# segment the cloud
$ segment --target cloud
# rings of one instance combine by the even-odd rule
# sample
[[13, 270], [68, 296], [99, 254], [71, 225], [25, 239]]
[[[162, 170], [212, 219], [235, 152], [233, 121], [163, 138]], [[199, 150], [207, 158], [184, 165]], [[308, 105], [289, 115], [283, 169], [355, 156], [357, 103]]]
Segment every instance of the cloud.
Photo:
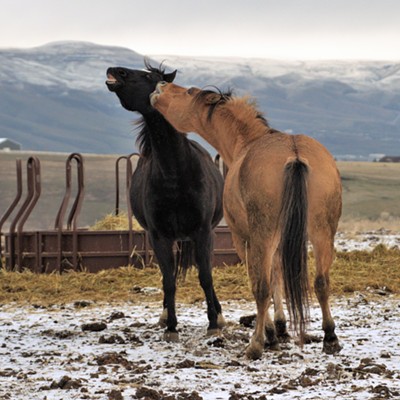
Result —
[[63, 1], [37, 0], [33, 2], [14, 0], [3, 2], [0, 20], [0, 47], [31, 47], [59, 40], [81, 40], [104, 44], [128, 47], [144, 54], [210, 55], [282, 58], [400, 58], [394, 51], [400, 41], [400, 29], [398, 23], [400, 12], [400, 2], [393, 0], [336, 0], [332, 2], [317, 0], [265, 0], [238, 0], [168, 1], [134, 2], [130, 0], [110, 0]]

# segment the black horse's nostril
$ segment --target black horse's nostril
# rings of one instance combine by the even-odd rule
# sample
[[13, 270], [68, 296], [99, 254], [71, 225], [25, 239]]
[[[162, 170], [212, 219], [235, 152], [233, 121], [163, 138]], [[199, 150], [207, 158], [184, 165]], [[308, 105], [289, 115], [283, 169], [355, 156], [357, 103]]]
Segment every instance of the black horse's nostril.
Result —
[[126, 77], [127, 75], [126, 71], [123, 69], [118, 69], [118, 73], [120, 77]]
[[163, 86], [167, 85], [167, 82], [165, 81], [161, 81], [157, 84], [160, 86]]

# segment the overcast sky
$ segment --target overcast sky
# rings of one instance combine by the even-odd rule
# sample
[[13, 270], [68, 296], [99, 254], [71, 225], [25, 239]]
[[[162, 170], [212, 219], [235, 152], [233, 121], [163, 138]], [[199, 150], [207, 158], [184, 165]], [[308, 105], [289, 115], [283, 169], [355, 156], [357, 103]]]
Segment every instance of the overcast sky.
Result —
[[0, 48], [39, 46], [53, 41], [68, 40], [90, 41], [94, 43], [127, 47], [143, 55], [173, 55], [253, 57], [287, 59], [345, 59], [400, 60], [400, 0], [161, 0], [0, 0]]

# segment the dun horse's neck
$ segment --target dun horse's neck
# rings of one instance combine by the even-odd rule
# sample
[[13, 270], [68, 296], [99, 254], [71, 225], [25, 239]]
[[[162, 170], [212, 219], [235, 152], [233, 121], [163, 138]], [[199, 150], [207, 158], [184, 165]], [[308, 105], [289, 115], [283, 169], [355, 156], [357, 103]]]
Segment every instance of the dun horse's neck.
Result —
[[231, 100], [226, 104], [215, 110], [211, 120], [211, 124], [204, 124], [200, 122], [200, 126], [197, 132], [213, 145], [220, 154], [228, 166], [244, 152], [248, 146], [260, 137], [268, 133], [270, 129], [264, 120], [260, 118], [256, 109], [252, 106], [244, 101]]
[[168, 169], [173, 169], [178, 165], [185, 156], [185, 152], [184, 150], [186, 138], [179, 133], [177, 133], [171, 125], [157, 112], [143, 117], [146, 125], [147, 130], [145, 139], [148, 150], [154, 162], [161, 163], [163, 168]]

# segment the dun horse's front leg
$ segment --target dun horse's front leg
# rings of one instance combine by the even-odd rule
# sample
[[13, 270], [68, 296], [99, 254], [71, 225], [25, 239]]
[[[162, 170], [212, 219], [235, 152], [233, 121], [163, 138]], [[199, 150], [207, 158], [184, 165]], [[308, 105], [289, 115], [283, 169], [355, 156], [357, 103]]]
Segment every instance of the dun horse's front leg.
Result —
[[157, 238], [153, 236], [150, 239], [153, 249], [158, 261], [163, 277], [163, 290], [164, 294], [163, 309], [159, 322], [162, 327], [166, 327], [164, 334], [164, 339], [167, 341], [174, 342], [179, 340], [179, 335], [176, 328], [177, 326], [177, 321], [175, 305], [176, 281], [176, 275], [175, 258], [173, 252], [173, 241], [162, 238]]

